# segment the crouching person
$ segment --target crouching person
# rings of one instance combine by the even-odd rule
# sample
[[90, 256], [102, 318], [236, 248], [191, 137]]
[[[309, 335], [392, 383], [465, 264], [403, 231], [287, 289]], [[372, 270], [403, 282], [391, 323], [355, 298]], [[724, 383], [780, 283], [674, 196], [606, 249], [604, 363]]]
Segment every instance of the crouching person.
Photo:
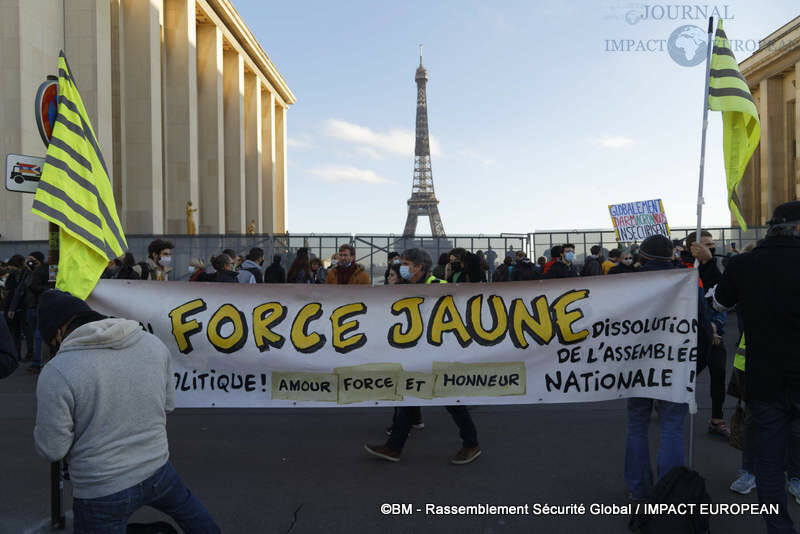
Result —
[[38, 318], [42, 339], [58, 353], [42, 370], [37, 385], [37, 414], [34, 434], [36, 450], [51, 463], [65, 458], [69, 466], [73, 492], [74, 533], [124, 534], [129, 517], [140, 507], [148, 505], [172, 517], [186, 533], [219, 533], [220, 529], [206, 510], [184, 485], [170, 462], [166, 429], [166, 413], [174, 408], [174, 389], [171, 376], [169, 352], [163, 343], [132, 320], [106, 317], [94, 311], [83, 301], [65, 292], [50, 289], [41, 296]]

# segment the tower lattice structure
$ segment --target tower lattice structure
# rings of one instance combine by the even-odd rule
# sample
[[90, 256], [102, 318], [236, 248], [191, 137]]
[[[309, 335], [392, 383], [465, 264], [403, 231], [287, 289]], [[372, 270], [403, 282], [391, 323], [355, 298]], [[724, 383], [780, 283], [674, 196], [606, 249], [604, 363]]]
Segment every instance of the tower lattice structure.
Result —
[[419, 215], [428, 216], [431, 228], [431, 232], [434, 237], [445, 237], [445, 233], [438, 208], [439, 202], [435, 196], [431, 163], [427, 106], [426, 87], [428, 76], [427, 72], [422, 63], [422, 45], [420, 45], [420, 63], [415, 75], [415, 80], [417, 88], [416, 130], [414, 174], [411, 197], [408, 201], [408, 214], [403, 234], [404, 237], [411, 237], [415, 235]]

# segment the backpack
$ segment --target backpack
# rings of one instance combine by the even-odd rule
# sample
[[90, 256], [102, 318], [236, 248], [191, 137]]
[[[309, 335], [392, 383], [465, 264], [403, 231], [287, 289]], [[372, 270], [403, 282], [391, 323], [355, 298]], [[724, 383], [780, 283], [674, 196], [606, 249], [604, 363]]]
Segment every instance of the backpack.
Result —
[[659, 510], [652, 514], [646, 512], [650, 510], [640, 510], [638, 514], [634, 504], [634, 513], [629, 523], [629, 528], [634, 532], [642, 534], [706, 534], [710, 532], [708, 514], [701, 515], [699, 505], [711, 503], [711, 499], [706, 490], [704, 479], [696, 472], [681, 466], [673, 468], [654, 486], [651, 498], [647, 501], [646, 506], [692, 504], [697, 505], [693, 513], [679, 514], [666, 513]]

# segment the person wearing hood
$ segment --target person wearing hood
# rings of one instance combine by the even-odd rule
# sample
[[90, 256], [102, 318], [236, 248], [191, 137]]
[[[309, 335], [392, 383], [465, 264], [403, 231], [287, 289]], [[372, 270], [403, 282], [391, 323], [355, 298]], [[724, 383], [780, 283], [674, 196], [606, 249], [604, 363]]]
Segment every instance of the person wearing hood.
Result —
[[250, 250], [244, 261], [243, 261], [239, 270], [239, 282], [252, 284], [259, 283], [263, 283], [263, 275], [261, 271], [261, 267], [264, 261], [264, 252], [262, 248], [255, 247], [250, 249]]
[[603, 254], [602, 247], [598, 245], [595, 245], [590, 248], [591, 255], [587, 255], [586, 259], [582, 268], [581, 276], [595, 276], [603, 274]]
[[169, 350], [157, 337], [145, 331], [136, 321], [120, 318], [108, 318], [91, 309], [84, 301], [60, 290], [48, 290], [41, 297], [38, 318], [43, 341], [49, 344], [55, 355], [42, 369], [36, 388], [37, 411], [34, 435], [36, 451], [50, 462], [66, 461], [70, 468], [75, 532], [124, 532], [129, 517], [139, 508], [146, 505], [170, 515], [186, 533], [220, 533], [219, 528], [209, 513], [183, 483], [170, 462], [166, 426], [166, 413], [174, 409], [175, 389], [171, 371]]
[[234, 270], [234, 261], [228, 254], [223, 253], [211, 258], [211, 263], [216, 272], [215, 271], [213, 282], [233, 283], [239, 283], [238, 273]]

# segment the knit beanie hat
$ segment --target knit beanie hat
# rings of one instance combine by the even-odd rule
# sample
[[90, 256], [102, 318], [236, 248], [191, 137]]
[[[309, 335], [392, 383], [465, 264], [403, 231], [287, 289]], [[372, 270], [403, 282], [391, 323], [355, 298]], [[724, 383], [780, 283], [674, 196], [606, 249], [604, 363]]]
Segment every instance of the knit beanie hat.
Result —
[[795, 222], [800, 223], [800, 201], [790, 201], [778, 205], [774, 210], [772, 219], [766, 223], [769, 225], [773, 225], [791, 223]]
[[666, 237], [660, 234], [647, 237], [642, 243], [639, 249], [640, 255], [656, 260], [669, 261], [673, 259], [673, 246], [670, 240]]
[[38, 311], [38, 324], [42, 340], [48, 344], [56, 335], [59, 328], [65, 325], [72, 317], [88, 311], [92, 311], [90, 307], [82, 300], [74, 296], [69, 293], [53, 289], [44, 292], [41, 296]]

